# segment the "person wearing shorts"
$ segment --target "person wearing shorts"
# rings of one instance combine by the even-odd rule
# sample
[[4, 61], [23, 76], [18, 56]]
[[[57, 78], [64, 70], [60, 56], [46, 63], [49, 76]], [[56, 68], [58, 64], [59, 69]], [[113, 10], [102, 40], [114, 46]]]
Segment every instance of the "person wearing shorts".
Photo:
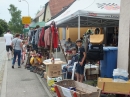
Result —
[[11, 51], [11, 54], [13, 58], [12, 50], [12, 46], [11, 45], [13, 37], [12, 33], [11, 35], [9, 29], [6, 34], [4, 34], [5, 41], [6, 45], [6, 48], [8, 60], [10, 60], [10, 55], [9, 51]]
[[82, 40], [78, 39], [77, 41], [76, 39], [76, 44], [78, 48], [78, 63], [76, 67], [77, 79], [78, 82], [83, 82], [83, 78], [84, 72], [85, 61], [86, 55], [84, 47], [82, 47]]

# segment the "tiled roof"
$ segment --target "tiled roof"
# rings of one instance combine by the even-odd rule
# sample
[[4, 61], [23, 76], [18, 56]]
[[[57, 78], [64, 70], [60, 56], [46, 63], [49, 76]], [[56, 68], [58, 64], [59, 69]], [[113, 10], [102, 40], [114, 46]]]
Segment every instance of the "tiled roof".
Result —
[[50, 19], [53, 19], [59, 16], [60, 15], [69, 8], [72, 4], [69, 5], [62, 10], [54, 16]]
[[69, 5], [75, 1], [76, 0], [50, 0], [49, 3], [50, 8], [52, 17], [59, 13], [61, 11], [62, 11], [63, 8]]

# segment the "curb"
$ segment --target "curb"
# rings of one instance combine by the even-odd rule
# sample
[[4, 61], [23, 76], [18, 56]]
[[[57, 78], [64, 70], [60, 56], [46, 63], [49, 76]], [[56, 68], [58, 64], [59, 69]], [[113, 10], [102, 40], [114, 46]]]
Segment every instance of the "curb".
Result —
[[5, 66], [3, 78], [1, 91], [1, 97], [6, 97], [6, 89], [7, 91], [6, 87], [7, 83], [6, 84], [7, 78], [7, 60], [5, 63]]
[[48, 97], [53, 97], [50, 93], [50, 92], [47, 88], [43, 82], [41, 78], [37, 73], [36, 75], [37, 77], [45, 90], [48, 95]]

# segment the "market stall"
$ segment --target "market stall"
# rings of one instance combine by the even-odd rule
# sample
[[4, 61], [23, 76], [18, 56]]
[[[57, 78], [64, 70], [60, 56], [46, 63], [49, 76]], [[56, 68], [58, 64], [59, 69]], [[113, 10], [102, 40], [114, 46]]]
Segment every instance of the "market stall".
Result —
[[[52, 87], [51, 90], [56, 91], [57, 95], [65, 95], [63, 92], [62, 88], [64, 88], [71, 93], [72, 93], [72, 97], [78, 97], [77, 95], [75, 96], [75, 87], [74, 89], [75, 85], [77, 90], [76, 93], [78, 91], [77, 87], [74, 83], [78, 84], [80, 83], [78, 83], [74, 81], [70, 83], [66, 82], [62, 78], [64, 77], [60, 77], [63, 75], [61, 71], [61, 65], [65, 63], [59, 59], [59, 63], [57, 60], [54, 60], [54, 56], [50, 56], [52, 53], [52, 48], [57, 48], [57, 40], [58, 36], [57, 29], [56, 24], [58, 27], [78, 27], [78, 38], [80, 38], [80, 27], [113, 27], [118, 26], [119, 19], [120, 5], [120, 0], [90, 0], [77, 0], [63, 13], [61, 15], [47, 23], [46, 24], [47, 28], [42, 28], [41, 35], [39, 39], [41, 41], [39, 45], [40, 46], [44, 48], [46, 48], [45, 44], [48, 44], [48, 42], [44, 43], [43, 42], [42, 40], [47, 37], [43, 37], [46, 29], [50, 28], [51, 32], [53, 36], [49, 46], [50, 46], [49, 50], [46, 52], [50, 53], [48, 58], [52, 58], [44, 61], [42, 66], [40, 68], [44, 67], [44, 73], [42, 71], [42, 76], [44, 75], [44, 78], [48, 80], [47, 81], [48, 86]], [[97, 80], [98, 75], [102, 74], [102, 77], [110, 77], [110, 80], [108, 81], [101, 79], [98, 80], [98, 87], [102, 89], [103, 91], [102, 93], [128, 94], [128, 90], [127, 89], [127, 93], [114, 91], [106, 91], [110, 84], [112, 85], [116, 85], [115, 87], [119, 86], [119, 82], [115, 82], [112, 78], [116, 77], [117, 80], [117, 76], [113, 76], [113, 70], [116, 69], [117, 63], [116, 64], [117, 58], [117, 48], [113, 48], [109, 47], [103, 48], [104, 34], [98, 33], [98, 34], [94, 32], [92, 36], [90, 33], [88, 38], [88, 34], [86, 34], [87, 38], [85, 39], [89, 38], [91, 44], [89, 49], [86, 50], [87, 57], [86, 59], [90, 61], [85, 65], [84, 72], [84, 77], [88, 80], [92, 80], [93, 75], [97, 75], [96, 78]], [[82, 94], [81, 92], [85, 92], [87, 96], [88, 92], [86, 93], [87, 89], [82, 87], [84, 89], [80, 90], [80, 95]], [[124, 83], [129, 83], [128, 79], [124, 81], [122, 85], [126, 84]], [[96, 92], [100, 95], [99, 91], [95, 90], [97, 91], [89, 91], [91, 96], [91, 92]], [[118, 75], [118, 79], [120, 80], [123, 76]], [[75, 71], [75, 67], [73, 70], [74, 72], [72, 75], [74, 76]], [[86, 45], [85, 44], [86, 48], [88, 48], [88, 45]], [[69, 84], [70, 85], [66, 87], [65, 85]], [[81, 84], [80, 85], [84, 86], [86, 84]], [[83, 5], [80, 7], [76, 7], [80, 5]], [[36, 70], [40, 70], [38, 68], [37, 66]], [[55, 21], [56, 25], [52, 22]], [[54, 83], [56, 87], [55, 88], [54, 90]], [[98, 89], [94, 87], [93, 87], [91, 88]], [[50, 68], [53, 67], [54, 65], [54, 68]], [[97, 94], [96, 96], [93, 97], [97, 97]], [[73, 85], [72, 86], [72, 87], [69, 86]], [[86, 91], [83, 90], [86, 89]], [[112, 88], [115, 89], [117, 88]], [[86, 44], [86, 40], [85, 43]]]
[[[78, 38], [80, 38], [80, 27], [118, 27], [119, 22], [120, 4], [120, 0], [90, 0], [92, 1], [84, 0], [78, 0], [71, 5], [66, 11], [56, 18], [47, 23], [46, 24], [46, 25], [50, 24], [51, 21], [55, 21], [58, 27], [78, 27]], [[105, 67], [107, 70], [105, 71], [103, 72], [108, 72], [107, 71], [108, 70], [109, 73], [107, 73], [104, 77], [109, 75], [109, 77], [113, 77], [113, 75], [112, 74], [114, 69], [116, 69], [117, 63], [117, 48], [110, 48], [108, 46], [107, 50], [108, 49], [106, 52], [104, 47], [103, 51], [105, 55], [104, 56], [105, 59], [102, 61], [101, 61], [101, 65], [104, 66], [105, 64], [109, 64], [110, 67], [109, 68]], [[113, 80], [111, 78], [111, 82], [115, 83], [118, 87], [119, 84]], [[115, 35], [112, 41], [115, 41], [116, 37], [119, 37]], [[80, 8], [76, 6], [81, 5], [83, 5]], [[113, 61], [113, 63], [110, 63], [110, 61]], [[110, 55], [108, 54], [114, 54], [112, 55], [108, 56]], [[109, 72], [109, 69], [113, 69], [111, 70]], [[115, 94], [120, 94], [116, 92]], [[103, 62], [108, 62], [106, 63], [102, 63]], [[126, 93], [121, 93], [121, 94], [125, 94]], [[107, 92], [109, 93], [113, 92], [111, 91], [112, 92]], [[112, 58], [109, 57], [112, 56]], [[105, 68], [104, 67], [100, 67], [103, 68]], [[116, 32], [118, 31], [114, 31]], [[118, 33], [114, 33], [116, 34]]]
[[[46, 25], [51, 25], [49, 24], [53, 21], [55, 21], [57, 26], [60, 27], [78, 27], [78, 38], [80, 38], [80, 27], [111, 27], [118, 26], [119, 22], [118, 19], [119, 21], [120, 5], [120, 0], [108, 0], [110, 1], [106, 0], [78, 0], [76, 1], [63, 13], [59, 16], [52, 20], [46, 23]], [[82, 5], [81, 7], [77, 7], [78, 5]]]

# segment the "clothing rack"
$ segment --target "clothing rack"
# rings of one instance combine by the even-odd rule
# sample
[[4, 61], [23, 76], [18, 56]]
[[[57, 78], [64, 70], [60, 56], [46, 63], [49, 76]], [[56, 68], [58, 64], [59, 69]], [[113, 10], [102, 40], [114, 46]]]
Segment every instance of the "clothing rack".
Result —
[[59, 33], [58, 31], [58, 36], [60, 47], [62, 50], [62, 52], [67, 63], [68, 63], [68, 61], [65, 54], [61, 44], [61, 42], [59, 38]]
[[[65, 59], [68, 64], [68, 61], [66, 57], [63, 49], [61, 43], [59, 36], [59, 30], [58, 33], [58, 39], [60, 46], [61, 49]], [[53, 40], [53, 36], [51, 32], [51, 39], [50, 52], [50, 57], [52, 54], [52, 48]], [[54, 29], [57, 29], [54, 21], [53, 23], [52, 21], [51, 25], [52, 25], [56, 28]], [[45, 27], [46, 29], [52, 26], [46, 26]], [[57, 53], [57, 47], [56, 49], [56, 53]], [[56, 55], [57, 55], [58, 54], [56, 54]]]

